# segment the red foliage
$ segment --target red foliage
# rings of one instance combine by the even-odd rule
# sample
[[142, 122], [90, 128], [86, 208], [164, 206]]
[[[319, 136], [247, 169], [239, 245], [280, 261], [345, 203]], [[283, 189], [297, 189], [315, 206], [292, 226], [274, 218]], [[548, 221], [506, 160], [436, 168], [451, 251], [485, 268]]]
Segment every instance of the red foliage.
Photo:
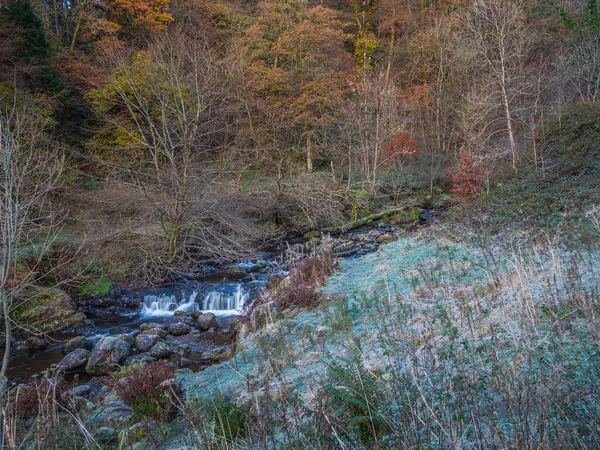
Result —
[[294, 268], [289, 272], [290, 284], [276, 294], [279, 305], [282, 309], [296, 306], [301, 307], [315, 307], [321, 295], [314, 288], [323, 286], [327, 278], [337, 270], [337, 264], [331, 253], [327, 251], [320, 254], [310, 257], [305, 258]]
[[385, 160], [394, 161], [411, 159], [421, 154], [421, 150], [416, 142], [410, 137], [408, 133], [399, 133], [392, 139], [385, 149], [384, 156]]
[[119, 395], [127, 405], [131, 406], [135, 413], [141, 416], [147, 416], [159, 420], [170, 419], [176, 411], [174, 407], [176, 397], [182, 394], [180, 383], [175, 380], [175, 368], [169, 366], [168, 361], [157, 361], [148, 364], [134, 365], [124, 374], [110, 374], [110, 384], [115, 388]]
[[37, 416], [49, 417], [55, 407], [54, 403], [55, 401], [63, 405], [67, 405], [63, 396], [65, 389], [64, 381], [52, 378], [44, 377], [34, 379], [24, 387], [18, 389], [13, 402], [10, 405], [16, 416], [23, 418], [29, 418]]
[[458, 166], [456, 170], [449, 178], [452, 185], [453, 192], [458, 196], [468, 199], [473, 199], [480, 195], [481, 191], [481, 186], [484, 180], [483, 175], [483, 170], [474, 165], [473, 156], [469, 153], [463, 152], [460, 157]]

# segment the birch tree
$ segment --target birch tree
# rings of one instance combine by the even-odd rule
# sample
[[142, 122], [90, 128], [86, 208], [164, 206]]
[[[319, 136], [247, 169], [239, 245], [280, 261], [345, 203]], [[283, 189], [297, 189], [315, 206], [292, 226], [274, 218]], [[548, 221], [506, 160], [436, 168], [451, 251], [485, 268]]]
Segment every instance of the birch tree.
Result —
[[50, 249], [54, 237], [47, 227], [50, 216], [43, 212], [42, 206], [48, 195], [55, 186], [62, 171], [62, 159], [59, 152], [45, 137], [46, 128], [51, 124], [50, 119], [33, 104], [18, 102], [15, 97], [12, 106], [7, 109], [0, 108], [0, 301], [0, 310], [3, 326], [4, 353], [0, 370], [0, 406], [4, 406], [7, 383], [6, 375], [11, 354], [11, 334], [13, 327], [11, 315], [14, 308], [20, 301], [25, 289], [33, 283], [36, 275], [35, 263], [25, 266], [20, 263], [32, 254], [43, 255]]

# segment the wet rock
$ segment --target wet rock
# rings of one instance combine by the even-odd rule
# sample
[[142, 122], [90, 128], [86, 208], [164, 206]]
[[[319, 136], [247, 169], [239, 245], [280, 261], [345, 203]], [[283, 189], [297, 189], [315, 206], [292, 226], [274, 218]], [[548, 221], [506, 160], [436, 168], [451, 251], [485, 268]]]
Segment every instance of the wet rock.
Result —
[[164, 342], [158, 342], [150, 349], [148, 353], [152, 357], [156, 359], [162, 359], [167, 358], [170, 356], [171, 352], [169, 345]]
[[242, 268], [238, 266], [233, 265], [230, 269], [227, 278], [230, 280], [240, 280], [244, 278], [248, 277], [248, 273]]
[[268, 269], [268, 265], [264, 262], [260, 261], [261, 262], [258, 262], [249, 268], [248, 271], [250, 273], [261, 273], [266, 269]]
[[200, 331], [207, 331], [211, 328], [217, 328], [218, 324], [216, 317], [214, 313], [204, 313], [198, 317], [197, 321], [198, 327]]
[[232, 351], [230, 346], [220, 346], [211, 349], [203, 353], [201, 359], [200, 357], [200, 362], [207, 364], [210, 363], [210, 364], [219, 362], [223, 361], [232, 357]]
[[91, 388], [89, 385], [85, 384], [83, 385], [77, 386], [72, 389], [73, 395], [85, 398], [88, 398], [91, 392]]
[[92, 350], [93, 345], [91, 341], [82, 336], [78, 336], [70, 340], [65, 343], [62, 350], [63, 354], [68, 354], [72, 352], [77, 349]]
[[336, 254], [343, 253], [350, 251], [354, 249], [355, 245], [352, 241], [348, 241], [334, 247], [333, 252], [334, 253]]
[[187, 368], [183, 368], [178, 370], [177, 369], [176, 373], [181, 375], [190, 374], [194, 372], [191, 369]]
[[108, 336], [101, 339], [94, 349], [86, 366], [87, 373], [98, 376], [107, 374], [117, 366], [123, 363], [129, 355], [131, 350], [131, 346], [126, 337], [122, 335], [117, 336]]
[[175, 336], [179, 336], [187, 334], [189, 334], [191, 330], [191, 327], [187, 324], [183, 322], [176, 322], [169, 325], [169, 333]]
[[194, 319], [190, 316], [186, 315], [180, 315], [182, 316], [172, 317], [165, 319], [164, 324], [167, 328], [168, 329], [172, 324], [181, 323], [185, 324], [191, 327], [194, 323]]
[[90, 351], [82, 348], [78, 348], [68, 354], [62, 361], [58, 363], [57, 367], [62, 371], [66, 372], [83, 371], [91, 355]]
[[186, 367], [192, 364], [192, 362], [190, 359], [183, 357], [181, 357], [179, 363], [180, 367]]
[[149, 323], [144, 323], [139, 326], [139, 328], [142, 332], [150, 330], [159, 329], [161, 329], [166, 330], [166, 326], [162, 324], [151, 322]]
[[376, 239], [376, 242], [381, 245], [383, 245], [394, 241], [395, 239], [393, 235], [389, 234], [383, 234]]
[[311, 231], [304, 234], [303, 237], [306, 240], [311, 240], [316, 238], [320, 238], [322, 234], [320, 231]]
[[150, 350], [153, 346], [161, 340], [160, 336], [156, 334], [143, 333], [135, 337], [135, 345], [137, 350], [141, 352], [146, 352]]
[[272, 301], [255, 307], [251, 315], [251, 322], [254, 329], [258, 329], [263, 327], [269, 323], [272, 323], [282, 317], [281, 311], [279, 307], [275, 301]]
[[184, 356], [190, 353], [190, 345], [188, 344], [177, 342], [171, 342], [173, 343], [169, 343], [170, 353], [175, 354], [182, 356]]
[[39, 338], [35, 336], [29, 336], [24, 342], [24, 348], [28, 351], [32, 352], [41, 351], [48, 347], [48, 344], [46, 340]]

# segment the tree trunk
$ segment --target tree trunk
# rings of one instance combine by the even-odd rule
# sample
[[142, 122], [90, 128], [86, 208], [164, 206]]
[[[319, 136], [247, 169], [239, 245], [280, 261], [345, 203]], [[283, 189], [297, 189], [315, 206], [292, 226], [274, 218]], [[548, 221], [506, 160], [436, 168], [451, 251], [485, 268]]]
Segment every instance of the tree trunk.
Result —
[[307, 165], [307, 169], [308, 173], [313, 172], [313, 155], [311, 137], [310, 133], [307, 133], [306, 144]]

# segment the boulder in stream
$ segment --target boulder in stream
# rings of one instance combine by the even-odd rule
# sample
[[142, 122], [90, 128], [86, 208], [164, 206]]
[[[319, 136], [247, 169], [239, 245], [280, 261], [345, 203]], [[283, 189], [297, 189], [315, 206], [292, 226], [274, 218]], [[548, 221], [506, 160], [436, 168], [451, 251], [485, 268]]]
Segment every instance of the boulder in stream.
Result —
[[218, 328], [218, 323], [216, 317], [214, 313], [203, 313], [197, 318], [198, 327], [200, 331], [207, 331], [211, 328]]
[[62, 351], [62, 353], [66, 355], [72, 352], [77, 349], [81, 349], [92, 350], [93, 346], [92, 342], [82, 336], [78, 336], [72, 339], [71, 339], [64, 344]]
[[174, 322], [169, 325], [169, 333], [173, 335], [174, 336], [179, 336], [189, 334], [191, 331], [191, 327], [187, 324], [183, 322]]
[[249, 275], [248, 274], [244, 269], [238, 266], [232, 265], [229, 271], [227, 278], [230, 280], [240, 280], [245, 278]]
[[68, 354], [62, 361], [58, 363], [57, 367], [61, 370], [65, 372], [83, 371], [91, 355], [91, 353], [88, 349], [78, 348]]
[[156, 359], [162, 359], [170, 357], [171, 351], [169, 345], [162, 341], [156, 343], [148, 352], [150, 356]]
[[161, 338], [158, 334], [154, 334], [147, 332], [148, 333], [143, 333], [136, 336], [135, 345], [137, 350], [141, 352], [146, 352], [150, 350], [153, 346], [161, 340]]
[[101, 339], [94, 349], [86, 366], [86, 371], [91, 375], [99, 376], [107, 374], [117, 366], [123, 363], [131, 351], [131, 346], [126, 336], [122, 335], [116, 336], [107, 336]]

